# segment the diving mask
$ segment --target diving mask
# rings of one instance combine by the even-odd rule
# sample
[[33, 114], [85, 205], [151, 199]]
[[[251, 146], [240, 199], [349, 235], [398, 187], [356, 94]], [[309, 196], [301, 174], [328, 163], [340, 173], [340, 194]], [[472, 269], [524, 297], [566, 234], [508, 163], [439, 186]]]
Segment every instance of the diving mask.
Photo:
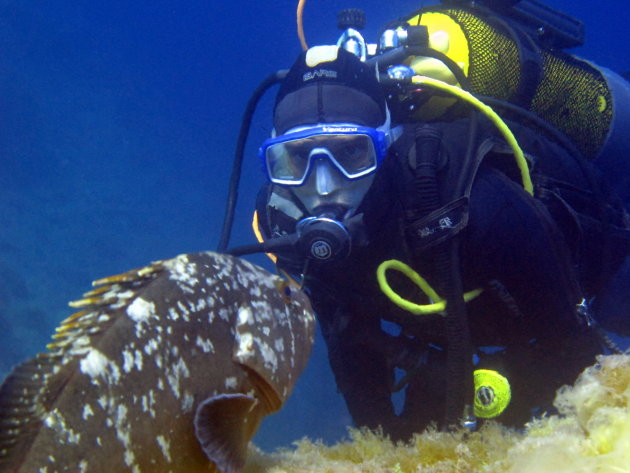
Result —
[[260, 148], [259, 156], [271, 182], [278, 184], [292, 186], [300, 186], [304, 184], [312, 168], [315, 159], [324, 158], [330, 161], [346, 179], [353, 180], [361, 178], [374, 172], [382, 162], [392, 141], [391, 137], [392, 133], [377, 129], [353, 125], [335, 124], [317, 126], [299, 130], [266, 140]]

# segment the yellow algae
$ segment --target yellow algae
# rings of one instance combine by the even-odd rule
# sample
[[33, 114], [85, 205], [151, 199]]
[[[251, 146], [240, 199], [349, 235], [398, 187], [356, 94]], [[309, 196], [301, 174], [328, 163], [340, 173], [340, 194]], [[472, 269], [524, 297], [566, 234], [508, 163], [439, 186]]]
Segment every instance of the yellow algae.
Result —
[[555, 402], [559, 414], [533, 420], [519, 431], [506, 428], [494, 421], [488, 422], [477, 432], [471, 433], [463, 430], [454, 432], [441, 432], [432, 427], [416, 435], [408, 442], [394, 443], [381, 433], [362, 429], [350, 429], [348, 439], [330, 446], [305, 438], [295, 443], [293, 449], [282, 449], [270, 454], [253, 449], [245, 473], [495, 473], [625, 473], [630, 473], [630, 355], [599, 356], [596, 364], [583, 372], [572, 386], [566, 386], [558, 391]]

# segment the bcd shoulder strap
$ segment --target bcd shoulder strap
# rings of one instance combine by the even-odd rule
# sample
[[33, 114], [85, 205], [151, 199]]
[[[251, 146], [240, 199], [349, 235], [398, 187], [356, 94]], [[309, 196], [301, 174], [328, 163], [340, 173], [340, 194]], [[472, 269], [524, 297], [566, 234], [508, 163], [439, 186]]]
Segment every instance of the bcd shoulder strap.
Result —
[[[403, 183], [401, 200], [403, 208], [408, 243], [413, 253], [420, 253], [451, 238], [463, 230], [468, 225], [470, 192], [479, 167], [484, 158], [496, 145], [496, 141], [491, 138], [480, 139], [476, 132], [476, 126], [467, 119], [453, 123], [446, 123], [423, 125], [414, 132], [406, 133], [407, 138], [396, 144], [399, 158], [399, 164], [403, 171], [401, 178]], [[419, 144], [418, 133], [431, 134], [433, 139], [424, 140], [434, 144]], [[462, 145], [462, 136], [469, 135], [469, 149]], [[430, 180], [433, 180], [437, 187], [435, 191], [430, 190]], [[429, 192], [437, 192], [434, 197], [426, 197]]]

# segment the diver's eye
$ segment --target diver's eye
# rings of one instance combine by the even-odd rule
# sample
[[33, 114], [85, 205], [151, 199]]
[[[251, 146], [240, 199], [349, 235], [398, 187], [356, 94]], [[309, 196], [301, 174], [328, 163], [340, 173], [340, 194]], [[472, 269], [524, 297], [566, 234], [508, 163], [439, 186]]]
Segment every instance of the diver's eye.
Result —
[[308, 160], [310, 152], [312, 148], [311, 146], [307, 146], [302, 143], [295, 144], [293, 143], [287, 143], [285, 146], [288, 153], [292, 159], [297, 160]]
[[365, 144], [363, 140], [355, 139], [350, 140], [344, 140], [337, 143], [333, 146], [331, 146], [331, 151], [338, 161], [345, 161], [349, 162], [363, 159], [367, 152]]

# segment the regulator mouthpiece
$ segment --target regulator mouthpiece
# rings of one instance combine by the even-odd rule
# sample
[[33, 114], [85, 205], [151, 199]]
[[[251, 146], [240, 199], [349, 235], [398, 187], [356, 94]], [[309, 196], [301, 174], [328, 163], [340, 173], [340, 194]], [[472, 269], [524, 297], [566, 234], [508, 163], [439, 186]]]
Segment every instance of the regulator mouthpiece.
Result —
[[298, 241], [297, 242], [298, 252], [310, 259], [321, 261], [334, 261], [343, 259], [349, 255], [351, 248], [351, 237], [347, 228], [340, 221], [327, 217], [307, 217], [299, 222], [297, 226]]

